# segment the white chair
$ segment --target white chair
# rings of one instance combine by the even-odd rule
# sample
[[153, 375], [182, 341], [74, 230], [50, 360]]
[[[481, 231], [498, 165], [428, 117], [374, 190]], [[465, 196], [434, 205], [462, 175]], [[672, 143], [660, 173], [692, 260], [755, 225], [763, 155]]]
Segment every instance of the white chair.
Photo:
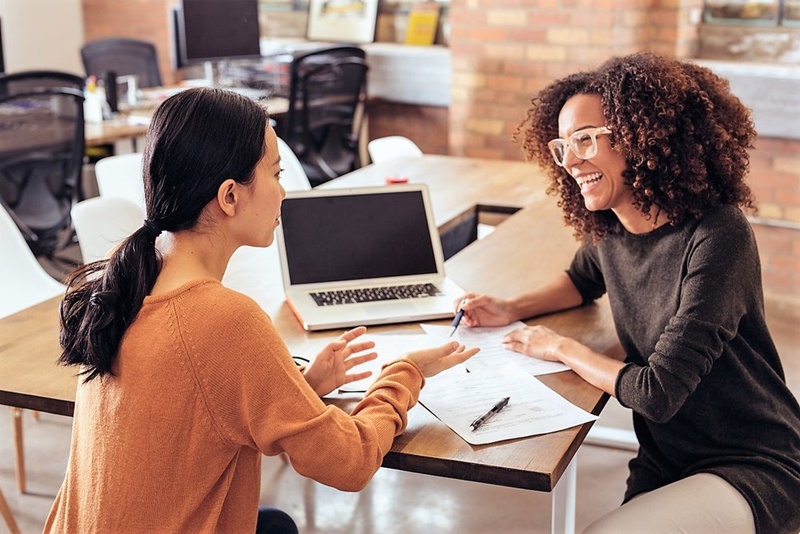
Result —
[[119, 197], [126, 198], [134, 202], [145, 210], [142, 153], [132, 153], [109, 156], [101, 159], [95, 164], [95, 173], [100, 197]]
[[379, 163], [393, 159], [405, 157], [420, 157], [424, 154], [419, 147], [411, 140], [403, 136], [389, 136], [381, 138], [375, 139], [368, 143], [368, 150], [370, 158], [373, 163]]
[[84, 264], [106, 258], [111, 250], [118, 244], [142, 226], [145, 218], [145, 213], [143, 209], [129, 199], [116, 197], [95, 197], [80, 202], [73, 206], [71, 213]]
[[311, 186], [307, 175], [301, 163], [288, 144], [280, 138], [277, 139], [282, 171], [281, 176], [281, 183], [286, 191], [297, 191], [310, 190]]
[[[52, 278], [41, 266], [26, 243], [24, 238], [4, 207], [0, 205], [0, 277], [0, 318], [4, 317], [64, 293], [66, 287]], [[11, 407], [12, 415], [18, 491], [25, 493], [25, 478], [22, 427], [22, 409]]]

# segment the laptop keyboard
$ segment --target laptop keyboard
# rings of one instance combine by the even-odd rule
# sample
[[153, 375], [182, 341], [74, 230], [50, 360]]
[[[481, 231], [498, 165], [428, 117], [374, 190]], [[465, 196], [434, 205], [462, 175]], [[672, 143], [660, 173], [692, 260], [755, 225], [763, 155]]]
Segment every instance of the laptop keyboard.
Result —
[[377, 287], [351, 290], [337, 290], [309, 293], [318, 306], [324, 306], [404, 299], [412, 299], [439, 296], [443, 294], [436, 286], [430, 283], [406, 285]]

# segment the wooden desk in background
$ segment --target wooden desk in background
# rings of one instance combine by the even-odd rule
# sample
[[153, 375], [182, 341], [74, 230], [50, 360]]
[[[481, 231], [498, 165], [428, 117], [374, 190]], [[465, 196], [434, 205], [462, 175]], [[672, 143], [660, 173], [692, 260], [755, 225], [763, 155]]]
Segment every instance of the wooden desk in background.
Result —
[[[543, 179], [532, 164], [426, 155], [419, 159], [403, 159], [366, 167], [328, 183], [324, 187], [348, 187], [383, 184], [386, 176], [405, 175], [413, 182], [428, 182], [437, 224], [442, 231], [475, 212], [476, 205], [502, 208], [523, 207], [483, 240], [476, 241], [447, 261], [447, 274], [466, 289], [508, 297], [542, 282], [567, 267], [577, 244], [564, 224], [554, 198], [545, 197]], [[382, 465], [399, 470], [553, 493], [553, 532], [573, 532], [575, 467], [572, 460], [590, 428], [588, 424], [549, 434], [481, 446], [470, 446], [419, 404], [410, 411], [408, 429], [397, 439]], [[54, 299], [0, 320], [0, 403], [70, 416], [73, 412], [76, 381], [75, 370], [57, 366], [58, 348], [58, 299]], [[237, 288], [253, 297], [270, 316], [293, 354], [306, 354], [334, 332], [305, 332], [284, 300], [275, 246], [265, 249], [249, 249], [259, 261], [250, 261], [237, 276]], [[544, 324], [605, 354], [621, 354], [607, 303], [603, 300], [596, 304], [538, 318], [531, 322]], [[569, 371], [539, 377], [541, 381], [584, 410], [598, 415], [608, 396]], [[423, 333], [418, 323], [369, 328], [372, 333]], [[333, 401], [344, 409], [352, 408], [354, 402]]]

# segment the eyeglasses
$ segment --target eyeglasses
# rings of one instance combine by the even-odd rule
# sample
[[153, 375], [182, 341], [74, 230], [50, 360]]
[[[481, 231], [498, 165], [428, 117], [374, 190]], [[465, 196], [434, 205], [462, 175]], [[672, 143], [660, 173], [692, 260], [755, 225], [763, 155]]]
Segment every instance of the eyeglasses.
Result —
[[582, 160], [590, 159], [596, 155], [598, 150], [597, 140], [597, 136], [611, 134], [611, 128], [603, 127], [585, 129], [575, 132], [566, 139], [558, 138], [552, 140], [547, 144], [555, 161], [561, 167], [565, 166], [568, 148], [572, 151], [575, 156]]

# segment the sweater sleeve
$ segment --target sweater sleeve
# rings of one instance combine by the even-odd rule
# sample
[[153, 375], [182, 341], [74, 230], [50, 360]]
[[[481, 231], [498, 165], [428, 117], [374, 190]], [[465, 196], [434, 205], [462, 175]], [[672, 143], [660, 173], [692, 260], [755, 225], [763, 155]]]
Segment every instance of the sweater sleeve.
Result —
[[596, 248], [593, 244], [585, 244], [579, 248], [575, 255], [569, 268], [566, 272], [573, 284], [577, 289], [582, 297], [584, 305], [589, 303], [599, 298], [606, 292], [606, 288]]
[[305, 380], [271, 322], [257, 304], [243, 296], [229, 291], [224, 303], [215, 298], [214, 309], [198, 316], [199, 324], [185, 325], [184, 332], [194, 332], [194, 337], [184, 334], [200, 391], [212, 420], [222, 439], [234, 446], [248, 446], [270, 456], [286, 451], [298, 473], [341, 490], [358, 491], [366, 485], [380, 466], [395, 437], [405, 429], [407, 412], [417, 401], [423, 378], [418, 368], [409, 362], [401, 361], [384, 369], [369, 392], [351, 415], [334, 406], [326, 406]]
[[675, 315], [670, 318], [645, 366], [629, 363], [618, 374], [614, 391], [620, 403], [653, 421], [662, 423], [671, 419], [682, 407], [689, 395], [693, 393], [723, 352], [725, 346], [737, 335], [738, 325], [752, 303], [753, 287], [760, 279], [760, 269], [756, 244], [751, 228], [744, 217], [736, 210], [738, 216], [722, 220], [718, 217], [699, 228], [689, 242], [684, 275], [681, 282], [679, 306]]

